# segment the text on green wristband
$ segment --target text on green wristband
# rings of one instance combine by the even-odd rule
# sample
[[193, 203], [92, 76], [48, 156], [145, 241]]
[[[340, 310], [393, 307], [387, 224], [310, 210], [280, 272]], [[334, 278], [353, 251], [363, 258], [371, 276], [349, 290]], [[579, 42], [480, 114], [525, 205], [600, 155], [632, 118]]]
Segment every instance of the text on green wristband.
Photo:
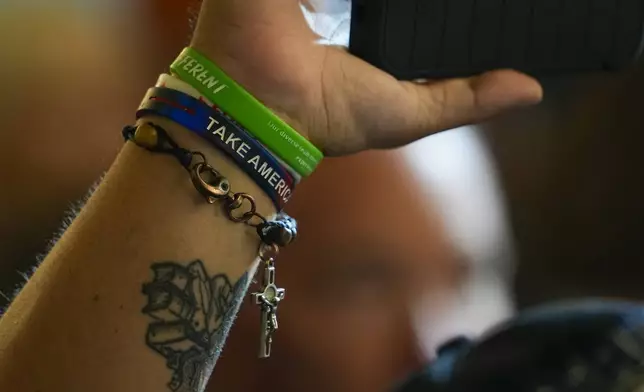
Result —
[[215, 95], [229, 86], [223, 83], [214, 76], [209, 74], [208, 70], [197, 60], [188, 55], [186, 55], [176, 64], [191, 75], [205, 87]]
[[249, 132], [260, 141], [277, 157], [281, 159], [299, 174], [306, 177], [312, 172], [323, 157], [322, 152], [243, 88], [233, 80], [214, 64], [198, 52], [192, 48], [185, 48], [179, 56], [171, 66], [173, 73], [199, 91], [207, 99], [240, 124]]

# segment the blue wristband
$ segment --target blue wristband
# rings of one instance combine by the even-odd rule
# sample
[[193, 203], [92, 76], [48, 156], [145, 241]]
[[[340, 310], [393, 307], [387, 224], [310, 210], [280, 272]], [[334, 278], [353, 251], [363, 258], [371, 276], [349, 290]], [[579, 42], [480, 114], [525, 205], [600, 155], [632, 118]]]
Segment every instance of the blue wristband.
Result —
[[156, 115], [168, 118], [204, 138], [231, 157], [266, 193], [273, 201], [277, 209], [281, 210], [288, 201], [296, 184], [293, 177], [276, 159], [270, 152], [240, 126], [229, 119], [224, 114], [193, 97], [175, 90], [157, 87], [149, 89], [136, 114], [137, 118], [147, 115]]

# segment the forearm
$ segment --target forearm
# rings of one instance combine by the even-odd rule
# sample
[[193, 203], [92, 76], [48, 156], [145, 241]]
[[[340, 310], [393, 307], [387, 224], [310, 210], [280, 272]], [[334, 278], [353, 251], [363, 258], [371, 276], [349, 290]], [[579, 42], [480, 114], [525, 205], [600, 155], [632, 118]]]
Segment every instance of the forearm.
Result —
[[[149, 302], [143, 286], [152, 281], [154, 264], [166, 262], [184, 268], [200, 259], [209, 278], [216, 278], [218, 289], [231, 284], [233, 295], [222, 299], [220, 290], [213, 291], [214, 311], [227, 314], [211, 314], [211, 326], [222, 332], [231, 320], [253, 274], [259, 241], [254, 229], [228, 220], [220, 206], [207, 204], [190, 183], [189, 175], [172, 157], [151, 153], [129, 142], [123, 149], [99, 188], [0, 321], [0, 390], [33, 391], [165, 391], [173, 371], [166, 366], [170, 353], [160, 354], [165, 346], [146, 343], [149, 325], [160, 321], [141, 311]], [[234, 190], [246, 192], [256, 197], [259, 213], [270, 214], [274, 212], [271, 202], [249, 178], [222, 155], [186, 131], [166, 121], [155, 119], [156, 123], [162, 124], [182, 146], [204, 152], [213, 166], [228, 178]], [[208, 342], [207, 358], [197, 358], [197, 378], [207, 375], [213, 365], [226, 333], [214, 333], [217, 341]], [[199, 380], [193, 378], [191, 387], [182, 391], [197, 391]], [[187, 340], [179, 343], [183, 349], [195, 344]], [[185, 371], [193, 363], [184, 363]]]

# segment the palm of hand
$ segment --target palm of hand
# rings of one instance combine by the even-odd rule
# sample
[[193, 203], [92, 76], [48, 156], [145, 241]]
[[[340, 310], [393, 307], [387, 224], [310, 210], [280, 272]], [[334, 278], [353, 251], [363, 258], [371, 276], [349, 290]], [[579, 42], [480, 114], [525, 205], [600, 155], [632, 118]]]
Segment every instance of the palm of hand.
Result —
[[541, 89], [537, 82], [527, 76], [511, 71], [496, 71], [470, 79], [455, 79], [424, 84], [401, 82], [337, 47], [324, 46], [316, 43], [317, 37], [308, 27], [296, 0], [255, 0], [252, 7], [230, 0], [213, 0], [204, 2], [192, 45], [204, 53], [262, 102], [272, 109], [328, 155], [343, 155], [370, 148], [388, 148], [404, 144], [433, 133], [482, 119], [510, 107], [538, 102], [541, 97]]

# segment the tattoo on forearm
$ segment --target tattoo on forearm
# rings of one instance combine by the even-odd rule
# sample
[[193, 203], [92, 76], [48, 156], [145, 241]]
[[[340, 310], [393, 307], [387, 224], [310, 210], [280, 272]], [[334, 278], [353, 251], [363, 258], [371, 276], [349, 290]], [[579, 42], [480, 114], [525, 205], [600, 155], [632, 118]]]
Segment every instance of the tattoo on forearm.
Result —
[[221, 274], [209, 277], [201, 260], [195, 260], [184, 266], [174, 262], [155, 263], [151, 266], [154, 275], [152, 283], [143, 284], [143, 293], [148, 296], [148, 301], [142, 312], [153, 319], [149, 325], [146, 336], [146, 344], [165, 358], [167, 366], [173, 372], [168, 387], [175, 392], [192, 392], [203, 391], [223, 346], [223, 342], [233, 321], [249, 283], [248, 274], [244, 274], [233, 287], [227, 275]]

